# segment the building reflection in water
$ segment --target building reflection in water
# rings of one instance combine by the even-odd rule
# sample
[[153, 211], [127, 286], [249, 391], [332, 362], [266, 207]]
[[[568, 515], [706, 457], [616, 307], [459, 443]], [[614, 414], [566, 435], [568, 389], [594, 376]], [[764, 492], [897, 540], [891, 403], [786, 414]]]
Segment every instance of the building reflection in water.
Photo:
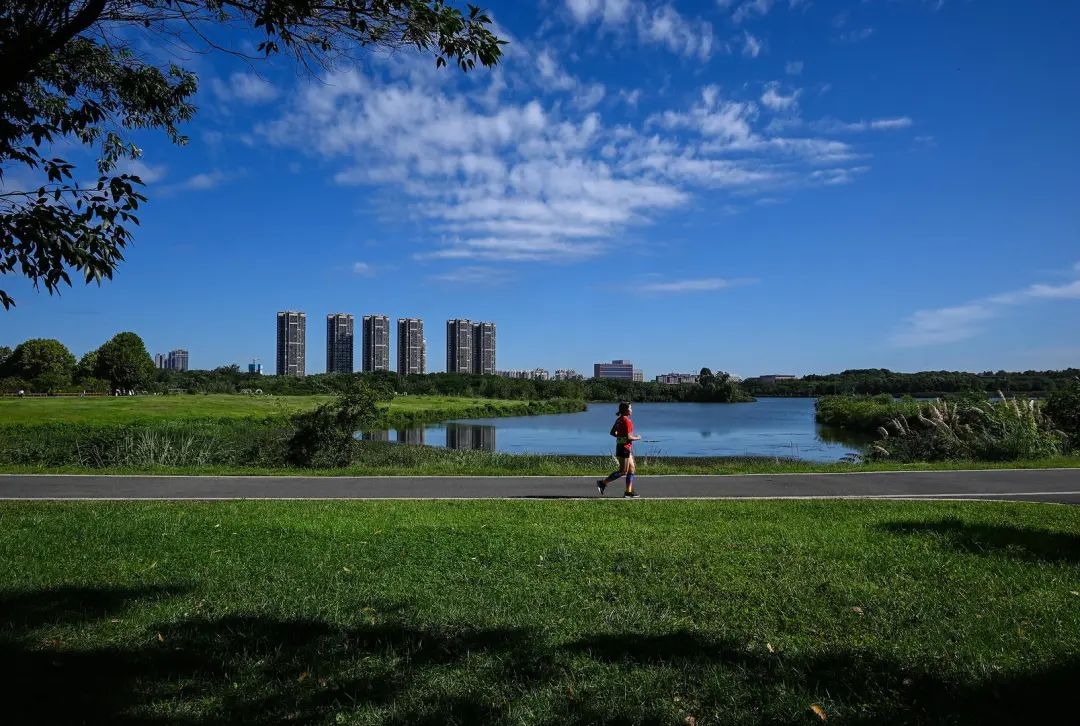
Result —
[[446, 445], [449, 449], [495, 451], [496, 441], [496, 426], [453, 423], [447, 423], [446, 428]]
[[362, 433], [362, 440], [367, 441], [390, 441], [389, 431], [368, 431]]
[[402, 429], [396, 431], [397, 442], [412, 445], [424, 445], [425, 441], [425, 430], [421, 427], [416, 428]]

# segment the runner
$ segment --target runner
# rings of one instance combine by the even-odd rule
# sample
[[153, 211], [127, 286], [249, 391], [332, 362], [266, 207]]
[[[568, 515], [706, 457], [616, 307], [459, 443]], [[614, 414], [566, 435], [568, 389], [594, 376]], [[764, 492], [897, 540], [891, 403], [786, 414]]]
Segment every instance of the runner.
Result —
[[601, 480], [597, 480], [596, 485], [598, 492], [603, 495], [609, 483], [616, 480], [625, 475], [626, 479], [625, 498], [637, 498], [638, 496], [633, 487], [635, 468], [632, 449], [633, 442], [642, 438], [633, 434], [633, 424], [631, 420], [632, 408], [630, 402], [620, 402], [617, 418], [609, 433], [616, 438], [615, 455], [619, 463], [619, 469]]

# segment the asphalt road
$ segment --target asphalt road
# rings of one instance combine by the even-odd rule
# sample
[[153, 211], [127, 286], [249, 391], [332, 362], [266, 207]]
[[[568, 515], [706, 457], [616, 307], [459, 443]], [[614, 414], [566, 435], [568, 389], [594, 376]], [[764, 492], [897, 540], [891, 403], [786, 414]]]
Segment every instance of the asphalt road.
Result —
[[[0, 500], [206, 500], [229, 499], [432, 499], [597, 498], [593, 477], [305, 477], [197, 476], [0, 475]], [[1045, 469], [936, 472], [698, 476], [639, 476], [635, 484], [642, 498], [807, 498], [984, 499], [1080, 504], [1080, 469]], [[621, 482], [609, 487], [606, 499], [621, 499]]]

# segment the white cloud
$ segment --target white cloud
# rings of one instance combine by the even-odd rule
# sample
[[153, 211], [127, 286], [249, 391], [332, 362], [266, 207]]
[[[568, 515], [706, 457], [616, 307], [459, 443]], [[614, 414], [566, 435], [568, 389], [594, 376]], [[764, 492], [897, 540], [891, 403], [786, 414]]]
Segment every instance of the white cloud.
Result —
[[176, 188], [187, 190], [207, 190], [218, 186], [231, 177], [229, 175], [219, 170], [214, 170], [209, 172], [195, 174], [177, 185]]
[[619, 91], [619, 98], [629, 106], [635, 108], [640, 100], [642, 93], [640, 89], [636, 89], [629, 91], [624, 89]]
[[661, 46], [677, 54], [707, 61], [713, 53], [715, 42], [711, 24], [706, 21], [686, 19], [670, 3], [657, 6], [637, 0], [564, 0], [571, 19], [581, 25], [598, 21], [606, 28], [623, 28], [631, 26], [636, 30], [638, 41], [644, 44]]
[[367, 263], [358, 261], [353, 263], [352, 268], [353, 273], [360, 276], [371, 276], [375, 273], [373, 267]]
[[757, 58], [762, 52], [764, 47], [762, 41], [748, 32], [744, 31], [742, 54], [748, 57]]
[[[641, 126], [604, 124], [599, 114], [587, 110], [602, 96], [575, 80], [574, 87], [584, 95], [568, 103], [542, 94], [534, 98], [519, 89], [536, 88], [514, 75], [504, 80], [519, 91], [490, 105], [485, 92], [453, 93], [453, 84], [437, 83], [421, 73], [389, 78], [348, 70], [306, 83], [276, 119], [257, 125], [256, 136], [264, 143], [294, 148], [318, 157], [336, 183], [383, 190], [401, 215], [421, 222], [431, 235], [410, 252], [418, 258], [500, 261], [570, 261], [603, 254], [626, 228], [649, 224], [658, 216], [687, 205], [696, 193], [721, 189], [748, 196], [807, 186], [844, 184], [867, 169], [847, 164], [858, 155], [850, 145], [837, 139], [789, 137], [758, 128], [759, 103], [722, 97], [718, 87], [707, 85], [689, 108], [663, 110], [648, 117]], [[571, 86], [553, 61], [536, 72], [558, 85]], [[777, 93], [760, 103], [792, 109], [794, 97]], [[717, 199], [713, 207], [720, 210], [727, 199]]]
[[237, 102], [248, 104], [254, 104], [263, 103], [274, 99], [280, 94], [272, 84], [252, 73], [233, 72], [226, 81], [215, 78], [211, 80], [210, 87], [219, 100], [226, 103]]
[[913, 125], [913, 121], [909, 116], [863, 120], [855, 122], [844, 122], [833, 119], [826, 119], [813, 123], [812, 127], [819, 132], [828, 133], [856, 133], [868, 131], [888, 131], [908, 128]]
[[121, 174], [128, 174], [138, 176], [144, 184], [149, 185], [161, 180], [166, 176], [167, 168], [165, 165], [152, 165], [147, 163], [141, 159], [129, 159], [125, 158], [118, 161], [116, 168], [116, 173]]
[[797, 107], [798, 98], [801, 94], [801, 90], [795, 90], [789, 95], [785, 96], [780, 91], [780, 84], [777, 82], [769, 82], [766, 86], [760, 100], [763, 105], [773, 111], [788, 111]]
[[740, 4], [732, 14], [731, 18], [733, 22], [740, 23], [748, 19], [758, 16], [766, 16], [774, 4], [774, 0], [747, 0]]
[[[1003, 315], [1008, 309], [1045, 300], [1080, 300], [1080, 279], [1071, 282], [1060, 284], [1036, 283], [1020, 289], [976, 300], [956, 306], [917, 311], [907, 318], [891, 339], [894, 345], [909, 347], [947, 343], [968, 339], [985, 331], [985, 324]], [[1072, 268], [1072, 273], [1080, 273], [1080, 262]]]
[[664, 282], [653, 282], [638, 286], [634, 289], [644, 293], [679, 293], [721, 290], [736, 286], [751, 284], [757, 281], [746, 278], [735, 279], [719, 278], [698, 278]]
[[842, 42], [855, 43], [869, 39], [875, 32], [874, 27], [864, 27], [862, 28], [849, 31], [840, 34], [839, 38]]
[[791, 61], [785, 64], [785, 72], [789, 75], [799, 75], [803, 72], [804, 66], [804, 61]]

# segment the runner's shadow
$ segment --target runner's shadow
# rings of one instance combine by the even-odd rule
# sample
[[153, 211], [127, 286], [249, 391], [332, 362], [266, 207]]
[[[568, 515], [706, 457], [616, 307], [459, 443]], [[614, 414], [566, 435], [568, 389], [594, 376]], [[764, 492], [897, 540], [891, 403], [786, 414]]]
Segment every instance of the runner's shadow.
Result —
[[971, 523], [951, 518], [933, 522], [917, 521], [906, 521], [883, 523], [876, 526], [880, 529], [893, 534], [932, 537], [960, 552], [988, 555], [1002, 555], [1019, 559], [1048, 562], [1080, 563], [1080, 536], [1073, 534], [1026, 527]]

